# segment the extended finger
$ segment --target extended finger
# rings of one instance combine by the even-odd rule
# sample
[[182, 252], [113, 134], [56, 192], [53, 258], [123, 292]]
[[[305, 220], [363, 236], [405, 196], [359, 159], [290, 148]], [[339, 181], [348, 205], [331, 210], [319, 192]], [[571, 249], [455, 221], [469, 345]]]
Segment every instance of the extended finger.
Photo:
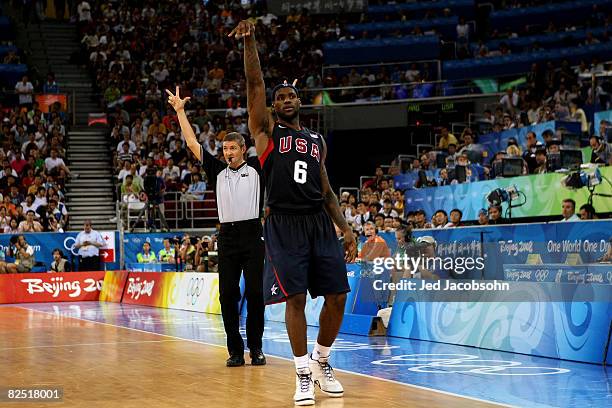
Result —
[[167, 89], [165, 90], [167, 94], [171, 97], [175, 97], [174, 96], [171, 92], [172, 91], [170, 91]]
[[236, 27], [232, 30], [231, 31], [228, 35], [228, 37], [230, 37], [236, 33], [238, 28], [238, 26]]
[[176, 95], [174, 95], [178, 98], [180, 98], [179, 95], [179, 87], [177, 84], [176, 89]]

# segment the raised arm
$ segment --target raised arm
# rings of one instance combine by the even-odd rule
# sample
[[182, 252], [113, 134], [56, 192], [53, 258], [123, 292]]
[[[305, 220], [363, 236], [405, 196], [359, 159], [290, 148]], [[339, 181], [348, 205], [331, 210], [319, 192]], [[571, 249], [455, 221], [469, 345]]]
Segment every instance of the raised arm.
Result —
[[340, 209], [337, 197], [333, 191], [330, 184], [325, 165], [325, 161], [327, 150], [326, 142], [321, 138], [323, 145], [321, 157], [321, 166], [320, 168], [322, 193], [324, 200], [324, 208], [333, 221], [344, 234], [345, 261], [349, 263], [353, 262], [356, 256], [357, 248], [355, 238], [352, 231]]
[[201, 146], [198, 141], [191, 125], [189, 122], [184, 109], [185, 104], [191, 99], [188, 97], [181, 99], [179, 95], [179, 85], [176, 88], [176, 94], [173, 95], [170, 91], [166, 89], [166, 93], [168, 94], [168, 101], [176, 111], [182, 133], [186, 141], [188, 147], [198, 160], [202, 161], [201, 152]]
[[266, 105], [266, 94], [265, 85], [259, 59], [255, 37], [255, 27], [253, 23], [247, 20], [242, 20], [237, 27], [232, 30], [228, 36], [233, 36], [237, 39], [244, 38], [244, 62], [247, 91], [247, 108], [249, 117], [248, 122], [249, 130], [255, 141], [255, 145], [258, 156], [261, 156], [265, 151], [268, 145], [268, 139], [272, 132], [273, 120], [269, 111]]

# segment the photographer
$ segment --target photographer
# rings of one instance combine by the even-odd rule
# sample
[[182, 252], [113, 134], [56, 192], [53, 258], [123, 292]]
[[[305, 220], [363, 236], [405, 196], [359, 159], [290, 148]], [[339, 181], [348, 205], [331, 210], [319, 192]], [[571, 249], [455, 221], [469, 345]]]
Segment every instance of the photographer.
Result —
[[59, 248], [55, 248], [52, 253], [53, 255], [53, 260], [51, 264], [51, 272], [71, 272], [71, 266], [65, 257], [63, 253]]
[[140, 221], [147, 210], [149, 211], [148, 214], [147, 227], [151, 229], [155, 230], [155, 217], [158, 216], [161, 224], [162, 231], [166, 231], [169, 229], [164, 215], [163, 198], [166, 186], [162, 177], [160, 177], [156, 169], [147, 167], [144, 179], [144, 190], [145, 194], [141, 194], [141, 198], [145, 198], [146, 204], [139, 213], [137, 219], [130, 228], [130, 231], [133, 232], [135, 226]]
[[9, 256], [15, 257], [15, 263], [0, 263], [0, 273], [26, 273], [31, 271], [35, 263], [34, 248], [26, 242], [25, 236], [20, 235], [11, 237], [9, 251]]
[[211, 237], [209, 236], [204, 236], [197, 242], [196, 246], [195, 263], [197, 272], [210, 272], [210, 260], [209, 251], [213, 251], [216, 240], [216, 236]]
[[181, 259], [185, 266], [185, 271], [194, 271], [195, 259], [196, 249], [194, 244], [198, 242], [196, 238], [192, 238], [187, 234], [185, 234], [182, 241], [179, 251], [179, 255]]

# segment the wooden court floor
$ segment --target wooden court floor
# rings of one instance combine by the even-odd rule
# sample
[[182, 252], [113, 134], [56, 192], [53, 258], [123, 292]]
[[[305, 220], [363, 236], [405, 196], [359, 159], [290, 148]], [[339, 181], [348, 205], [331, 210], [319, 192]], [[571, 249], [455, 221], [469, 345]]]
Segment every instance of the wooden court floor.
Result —
[[[0, 403], [0, 406], [27, 407], [146, 407], [229, 407], [233, 408], [272, 407], [293, 407], [294, 369], [292, 361], [268, 356], [268, 365], [263, 367], [225, 368], [224, 363], [227, 357], [225, 348], [119, 327], [15, 307], [1, 307], [0, 314], [0, 386], [30, 387], [40, 385], [62, 386], [64, 390], [63, 403]], [[345, 398], [335, 399], [317, 393], [317, 407], [428, 407], [491, 407], [495, 405], [345, 372], [336, 373], [345, 388]]]

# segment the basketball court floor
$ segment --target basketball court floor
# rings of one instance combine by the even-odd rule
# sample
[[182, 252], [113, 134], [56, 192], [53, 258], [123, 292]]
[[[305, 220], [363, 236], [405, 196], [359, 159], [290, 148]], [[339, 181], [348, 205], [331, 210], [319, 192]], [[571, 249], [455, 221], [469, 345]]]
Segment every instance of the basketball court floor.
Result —
[[[268, 366], [225, 368], [225, 337], [220, 316], [177, 310], [151, 308], [112, 303], [84, 302], [69, 303], [0, 306], [0, 387], [61, 386], [64, 393], [63, 401], [58, 403], [18, 404], [0, 402], [0, 406], [65, 407], [293, 407], [294, 370], [290, 346], [283, 323], [266, 322], [264, 350], [268, 357]], [[317, 392], [317, 407], [483, 407], [506, 406], [535, 407], [612, 407], [612, 375], [606, 367], [451, 345], [395, 338], [353, 336], [341, 334], [333, 349], [332, 364], [345, 387], [345, 398], [331, 399]], [[309, 328], [309, 342], [314, 343], [317, 328]]]

